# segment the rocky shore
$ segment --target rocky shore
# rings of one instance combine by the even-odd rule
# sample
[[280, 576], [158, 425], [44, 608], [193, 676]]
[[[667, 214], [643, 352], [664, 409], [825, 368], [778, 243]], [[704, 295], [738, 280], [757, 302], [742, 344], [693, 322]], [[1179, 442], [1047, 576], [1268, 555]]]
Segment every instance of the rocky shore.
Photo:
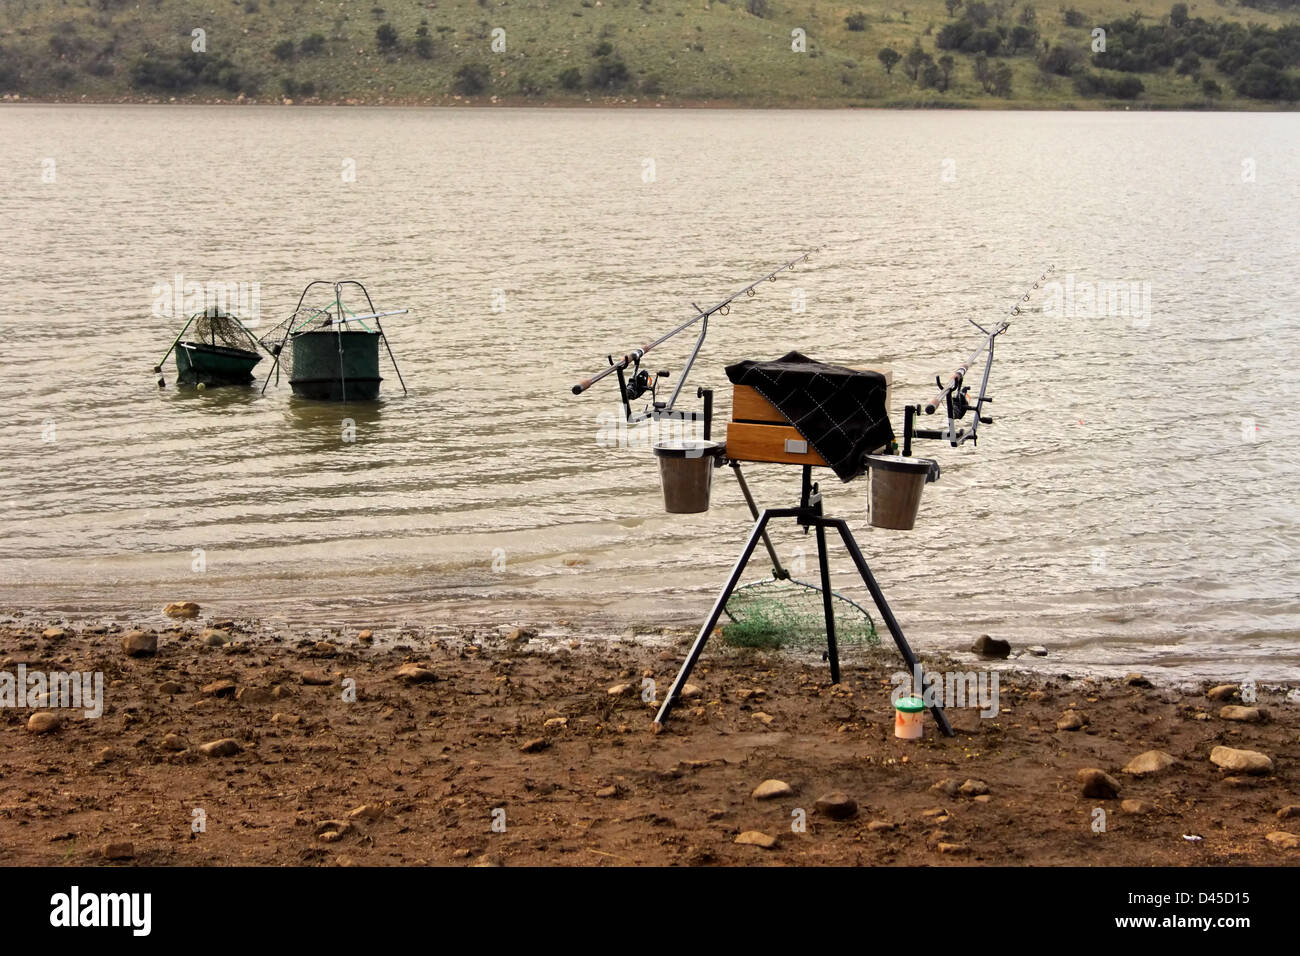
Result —
[[[997, 716], [952, 708], [956, 738], [940, 736], [929, 716], [922, 741], [895, 738], [890, 676], [900, 670], [891, 648], [848, 655], [841, 684], [830, 685], [826, 665], [711, 643], [664, 732], [652, 733], [653, 702], [667, 691], [691, 635], [553, 640], [525, 627], [506, 632], [445, 627], [302, 632], [251, 622], [205, 620], [197, 606], [171, 605], [169, 617], [122, 625], [11, 620], [0, 632], [0, 793], [0, 864], [519, 865], [1013, 864], [1164, 865], [1300, 863], [1300, 706], [1286, 688], [1184, 687], [1155, 686], [1137, 674], [1115, 681], [1001, 671]], [[57, 674], [84, 678], [79, 708], [57, 706]], [[91, 674], [102, 678], [101, 713], [90, 717]], [[934, 665], [979, 669], [975, 660]]]

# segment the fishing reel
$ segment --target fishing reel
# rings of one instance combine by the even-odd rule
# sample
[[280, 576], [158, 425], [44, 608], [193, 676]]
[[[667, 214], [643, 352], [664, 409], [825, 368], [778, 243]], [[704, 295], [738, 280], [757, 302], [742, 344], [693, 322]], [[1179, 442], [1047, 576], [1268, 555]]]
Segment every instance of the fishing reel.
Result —
[[638, 364], [624, 385], [624, 394], [628, 402], [639, 400], [646, 392], [650, 392], [652, 404], [657, 397], [657, 387], [661, 379], [667, 378], [670, 374], [668, 370], [660, 370], [653, 376], [648, 370], [640, 369]]
[[[951, 414], [953, 418], [964, 418], [969, 410], [973, 407], [969, 400], [970, 385], [964, 385], [951, 390]], [[937, 375], [935, 381], [937, 386], [942, 389], [944, 384]]]

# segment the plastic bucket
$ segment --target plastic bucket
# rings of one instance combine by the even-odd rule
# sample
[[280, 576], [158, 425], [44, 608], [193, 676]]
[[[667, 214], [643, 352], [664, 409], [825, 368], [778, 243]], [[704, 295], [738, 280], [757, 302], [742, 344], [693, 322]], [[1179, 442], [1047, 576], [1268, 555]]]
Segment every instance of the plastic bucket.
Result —
[[873, 527], [895, 530], [913, 530], [923, 491], [933, 464], [928, 460], [891, 455], [873, 455], [866, 458], [871, 471], [870, 523]]
[[895, 720], [895, 736], [902, 739], [919, 739], [923, 737], [924, 702], [918, 697], [904, 697], [896, 701], [894, 705], [896, 713]]
[[673, 514], [705, 513], [709, 507], [712, 474], [721, 446], [716, 442], [691, 440], [674, 440], [657, 443], [652, 450], [658, 459], [666, 511]]

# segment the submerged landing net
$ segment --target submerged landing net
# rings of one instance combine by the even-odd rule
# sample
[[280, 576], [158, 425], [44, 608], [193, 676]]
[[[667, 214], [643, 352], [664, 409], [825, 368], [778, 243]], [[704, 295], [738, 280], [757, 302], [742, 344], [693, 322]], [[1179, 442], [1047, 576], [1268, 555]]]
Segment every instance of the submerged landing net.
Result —
[[185, 340], [249, 351], [257, 351], [258, 342], [235, 316], [227, 314], [210, 315], [206, 313], [196, 317], [185, 334]]
[[[309, 307], [305, 305], [265, 332], [258, 340], [262, 347], [274, 357], [279, 349], [279, 366], [276, 373], [291, 379], [293, 375], [293, 337], [295, 333], [334, 328], [335, 304], [332, 300], [326, 307]], [[356, 320], [356, 312], [343, 305], [346, 332], [368, 332], [382, 334], [375, 320]], [[387, 378], [390, 371], [395, 375], [397, 371], [388, 349], [381, 346], [379, 350], [380, 364], [380, 374]]]

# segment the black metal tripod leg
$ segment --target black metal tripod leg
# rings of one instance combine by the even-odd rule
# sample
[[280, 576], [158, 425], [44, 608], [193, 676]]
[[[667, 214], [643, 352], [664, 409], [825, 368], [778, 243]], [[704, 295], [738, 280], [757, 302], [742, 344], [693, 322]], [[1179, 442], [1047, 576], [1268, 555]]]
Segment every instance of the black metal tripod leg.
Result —
[[[915, 678], [920, 681], [923, 677], [919, 662], [909, 645], [882, 592], [863, 556], [849, 527], [843, 519], [827, 519], [828, 523], [834, 524], [869, 590], [899, 650]], [[952, 737], [954, 732], [942, 706], [936, 704], [931, 709], [932, 714], [945, 736]]]
[[769, 511], [765, 509], [759, 517], [726, 585], [719, 596], [708, 618], [702, 627], [657, 714], [654, 723], [663, 725], [681, 690], [692, 671], [723, 611], [758, 543], [771, 516]]
[[[759, 511], [740, 468], [740, 462], [732, 461], [731, 466], [752, 516], [756, 521], [759, 516]], [[778, 581], [789, 577], [788, 573], [783, 568], [768, 534], [765, 530], [762, 535], [762, 539], [773, 565], [773, 575]]]
[[828, 656], [832, 683], [838, 683], [840, 677], [838, 651], [835, 630], [833, 604], [828, 562], [825, 529], [820, 523], [816, 529], [816, 533], [826, 629]]

